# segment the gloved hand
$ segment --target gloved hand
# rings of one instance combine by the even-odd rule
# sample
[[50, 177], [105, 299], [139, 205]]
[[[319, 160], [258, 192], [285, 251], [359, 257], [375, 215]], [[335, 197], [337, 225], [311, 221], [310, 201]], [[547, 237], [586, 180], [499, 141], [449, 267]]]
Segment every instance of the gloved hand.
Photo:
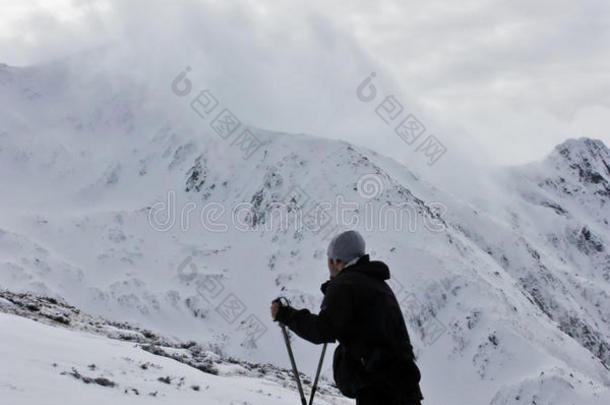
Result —
[[290, 305], [290, 303], [287, 298], [283, 297], [279, 297], [273, 300], [270, 308], [271, 312], [271, 316], [274, 321], [278, 321], [281, 324], [285, 324], [288, 319], [290, 315], [294, 310]]

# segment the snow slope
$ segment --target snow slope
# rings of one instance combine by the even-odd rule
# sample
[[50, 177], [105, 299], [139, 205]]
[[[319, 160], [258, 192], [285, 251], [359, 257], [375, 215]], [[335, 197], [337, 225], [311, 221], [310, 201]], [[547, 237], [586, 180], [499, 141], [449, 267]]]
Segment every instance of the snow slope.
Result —
[[[167, 357], [155, 355], [132, 343], [111, 339], [107, 337], [45, 324], [12, 314], [0, 313], [0, 333], [2, 366], [0, 370], [0, 395], [3, 404], [82, 404], [84, 400], [88, 403], [99, 404], [111, 402], [116, 404], [155, 403], [208, 404], [212, 405], [241, 404], [284, 404], [299, 401], [295, 389], [268, 378], [256, 378], [246, 375], [246, 370], [238, 365], [227, 366], [217, 375], [204, 372]], [[350, 403], [343, 399], [319, 392], [316, 403], [337, 405]]]
[[[608, 186], [610, 178], [608, 150], [604, 143], [583, 138], [562, 143], [545, 161], [522, 167], [500, 168], [493, 174], [494, 183], [475, 196], [457, 196], [444, 191], [442, 184], [431, 185], [403, 165], [365, 149], [333, 140], [248, 128], [263, 145], [246, 160], [234, 135], [223, 137], [213, 130], [213, 115], [202, 117], [192, 109], [199, 89], [182, 98], [172, 93], [169, 76], [161, 100], [143, 83], [102, 71], [86, 75], [69, 62], [24, 68], [0, 67], [0, 166], [5, 194], [0, 202], [0, 287], [63, 298], [87, 312], [116, 320], [133, 322], [172, 339], [201, 341], [218, 348], [219, 352], [249, 360], [289, 366], [279, 331], [267, 314], [270, 300], [283, 293], [295, 304], [317, 311], [321, 298], [319, 286], [328, 276], [323, 255], [330, 236], [344, 228], [358, 228], [364, 235], [373, 258], [387, 261], [392, 273], [392, 286], [403, 308], [422, 371], [422, 389], [427, 403], [437, 404], [604, 403], [609, 391], [609, 325]], [[321, 348], [296, 340], [295, 353], [304, 370], [313, 370]], [[297, 221], [299, 215], [314, 220], [322, 229], [286, 227], [281, 218]]]

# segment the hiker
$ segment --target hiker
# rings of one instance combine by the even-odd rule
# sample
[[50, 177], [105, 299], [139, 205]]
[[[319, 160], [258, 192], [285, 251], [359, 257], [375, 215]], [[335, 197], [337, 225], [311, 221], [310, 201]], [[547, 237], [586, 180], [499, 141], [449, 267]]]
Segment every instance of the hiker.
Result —
[[324, 296], [319, 314], [313, 314], [307, 309], [296, 309], [275, 299], [270, 307], [273, 320], [285, 325], [302, 338], [315, 344], [339, 342], [333, 357], [333, 375], [337, 386], [345, 396], [356, 399], [356, 405], [417, 405], [423, 398], [419, 387], [420, 371], [416, 364], [407, 329], [398, 303], [392, 291], [385, 281], [390, 278], [389, 268], [382, 261], [371, 261], [365, 251], [365, 241], [358, 232], [351, 230], [333, 237], [327, 251], [330, 279], [320, 286]]

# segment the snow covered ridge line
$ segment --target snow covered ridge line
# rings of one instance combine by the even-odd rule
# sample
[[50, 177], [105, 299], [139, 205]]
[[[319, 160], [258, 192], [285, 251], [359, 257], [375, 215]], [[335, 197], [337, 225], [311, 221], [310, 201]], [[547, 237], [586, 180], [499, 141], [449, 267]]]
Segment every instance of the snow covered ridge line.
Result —
[[[26, 293], [14, 293], [7, 290], [0, 290], [0, 312], [17, 315], [53, 326], [92, 333], [123, 341], [134, 342], [139, 348], [155, 355], [170, 358], [206, 373], [221, 376], [230, 376], [235, 375], [267, 379], [296, 390], [291, 370], [278, 367], [268, 363], [255, 363], [224, 356], [212, 344], [208, 347], [194, 341], [182, 342], [175, 339], [169, 339], [142, 328], [123, 322], [116, 322], [86, 314], [63, 300]], [[86, 383], [93, 383], [113, 387], [112, 382], [97, 381], [74, 369], [61, 374], [70, 375]], [[320, 393], [332, 395], [339, 395], [338, 389], [323, 376], [319, 386]], [[308, 386], [313, 382], [303, 373], [300, 378]], [[96, 366], [89, 366], [90, 370], [94, 370]], [[148, 365], [140, 365], [144, 369]]]
[[[412, 113], [408, 113], [402, 114], [405, 109], [392, 93], [383, 99], [374, 110], [376, 114], [385, 124], [394, 126], [394, 133], [400, 137], [407, 145], [412, 146], [426, 131], [426, 126]], [[428, 160], [427, 163], [430, 166], [436, 163], [445, 153], [447, 149], [435, 135], [429, 135], [416, 147], [415, 152], [421, 151]], [[377, 87], [372, 83], [377, 74], [373, 72], [362, 80], [356, 89], [357, 98], [364, 103], [368, 103], [374, 100], [377, 96]]]
[[210, 201], [200, 205], [194, 201], [186, 201], [178, 210], [175, 190], [169, 190], [164, 201], [158, 201], [148, 208], [148, 220], [152, 230], [166, 232], [178, 227], [183, 232], [189, 231], [197, 221], [202, 231], [220, 233], [227, 232], [232, 229], [242, 232], [285, 232], [290, 231], [319, 233], [329, 225], [336, 229], [358, 228], [368, 232], [377, 231], [381, 232], [388, 231], [416, 233], [420, 226], [433, 234], [446, 231], [446, 224], [441, 218], [448, 210], [446, 205], [439, 201], [428, 202], [427, 206], [435, 215], [419, 215], [422, 207], [413, 201], [400, 202], [390, 205], [382, 204], [372, 201], [383, 192], [383, 182], [380, 176], [373, 174], [363, 174], [358, 181], [358, 192], [363, 199], [359, 201], [349, 200], [340, 194], [336, 195], [333, 201], [316, 201], [305, 210], [305, 204], [309, 203], [312, 199], [304, 189], [298, 185], [292, 186], [284, 196], [277, 200], [265, 203], [265, 221], [260, 221], [256, 214], [260, 207], [263, 199], [262, 193], [254, 195], [251, 202], [237, 202], [228, 205], [221, 202]]
[[[220, 138], [228, 142], [242, 153], [242, 159], [247, 160], [265, 145], [252, 131], [242, 124], [241, 120], [228, 108], [223, 105], [210, 89], [205, 88], [197, 93], [195, 97], [190, 100], [189, 105], [193, 112], [209, 126]], [[383, 122], [394, 127], [393, 130], [407, 145], [412, 146], [426, 131], [426, 126], [412, 113], [402, 114], [405, 109], [392, 93], [385, 97], [374, 110]], [[433, 165], [446, 153], [447, 149], [437, 137], [430, 134], [416, 147], [415, 152], [422, 152], [427, 159], [427, 165]], [[173, 94], [179, 98], [183, 98], [191, 95], [193, 88], [193, 82], [187, 77], [193, 69], [189, 66], [179, 73], [172, 79], [170, 88]], [[377, 98], [377, 87], [372, 83], [376, 75], [375, 71], [361, 81], [356, 90], [356, 95], [359, 100], [365, 103], [369, 103]]]
[[[216, 109], [220, 104], [217, 98], [213, 95], [209, 89], [204, 89], [189, 103], [192, 110], [202, 119], [208, 121], [212, 113], [216, 110], [215, 117], [209, 121], [208, 125], [222, 140], [229, 141], [233, 134], [242, 126], [241, 121], [228, 107]], [[239, 134], [231, 140], [230, 145], [239, 149], [244, 160], [248, 159], [265, 144], [255, 136], [250, 129], [244, 127]], [[190, 95], [193, 88], [193, 84], [187, 76], [192, 69], [188, 66], [174, 78], [171, 83], [171, 89], [174, 95], [180, 98]]]
[[40, 296], [29, 293], [16, 293], [6, 290], [0, 290], [0, 311], [24, 317], [55, 326], [61, 326], [106, 336], [110, 338], [141, 343], [155, 344], [173, 346], [180, 344], [179, 341], [166, 339], [150, 331], [125, 322], [118, 322], [92, 316], [69, 304], [61, 298]]

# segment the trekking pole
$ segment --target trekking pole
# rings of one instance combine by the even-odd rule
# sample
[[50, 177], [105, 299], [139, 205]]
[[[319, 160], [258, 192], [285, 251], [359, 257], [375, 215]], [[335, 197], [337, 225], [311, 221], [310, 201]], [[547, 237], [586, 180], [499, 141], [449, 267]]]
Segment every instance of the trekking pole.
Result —
[[[307, 405], [307, 404], [300, 378], [296, 364], [292, 350], [288, 333], [284, 324], [280, 323], [279, 324], [281, 328], [287, 349], [291, 363], [294, 376], [299, 392], [302, 404], [303, 405]], [[273, 301], [276, 302], [281, 306], [290, 304], [289, 300], [285, 297], [280, 297]]]
[[307, 404], [301, 383], [294, 357], [291, 347], [289, 337], [285, 327], [283, 324], [280, 324], [286, 345], [289, 356], [291, 361], [293, 372], [297, 385], [301, 399], [302, 405], [307, 405]]
[[314, 381], [312, 386], [312, 390], [310, 396], [309, 405], [313, 405], [313, 400], [317, 387], [317, 385], [322, 366], [325, 354], [327, 347], [327, 343], [324, 343], [320, 359], [318, 365]]

